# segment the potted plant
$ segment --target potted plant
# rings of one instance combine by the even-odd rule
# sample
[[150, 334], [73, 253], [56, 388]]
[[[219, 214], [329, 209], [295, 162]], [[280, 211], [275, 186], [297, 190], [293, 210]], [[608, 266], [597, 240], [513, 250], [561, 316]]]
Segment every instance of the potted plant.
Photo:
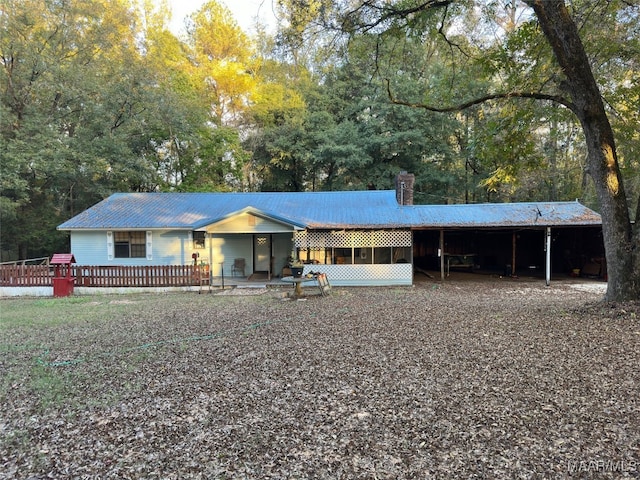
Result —
[[302, 276], [303, 268], [303, 263], [298, 259], [292, 260], [294, 259], [292, 259], [289, 264], [292, 274], [293, 277], [300, 277]]
[[209, 264], [204, 261], [200, 261], [199, 266], [200, 271], [200, 275], [203, 277], [209, 277]]

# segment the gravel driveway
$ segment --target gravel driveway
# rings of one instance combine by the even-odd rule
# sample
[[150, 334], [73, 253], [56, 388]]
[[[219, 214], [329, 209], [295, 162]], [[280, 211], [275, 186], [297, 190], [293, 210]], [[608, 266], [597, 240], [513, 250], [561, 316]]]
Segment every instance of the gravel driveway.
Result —
[[[414, 288], [335, 288], [329, 297], [312, 296], [302, 301], [287, 300], [273, 290], [235, 296], [184, 294], [133, 296], [126, 315], [109, 314], [114, 298], [96, 299], [96, 319], [84, 325], [57, 324], [40, 330], [10, 330], [4, 340], [12, 346], [0, 366], [7, 375], [0, 425], [0, 478], [306, 479], [599, 478], [640, 477], [640, 304], [609, 305], [601, 303], [603, 283], [557, 283], [545, 288], [542, 282], [498, 280], [491, 282], [420, 283]], [[44, 390], [28, 378], [36, 373], [49, 383]], [[57, 396], [47, 396], [49, 386]]]

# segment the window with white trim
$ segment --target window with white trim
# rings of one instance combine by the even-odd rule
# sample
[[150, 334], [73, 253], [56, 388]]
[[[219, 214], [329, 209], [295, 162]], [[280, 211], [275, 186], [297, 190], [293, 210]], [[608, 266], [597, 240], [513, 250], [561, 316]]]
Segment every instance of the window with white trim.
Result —
[[123, 231], [121, 232], [114, 232], [114, 254], [116, 258], [146, 258], [146, 232], [142, 231]]
[[205, 244], [206, 232], [204, 231], [193, 231], [193, 248], [196, 249], [203, 249], [205, 248]]

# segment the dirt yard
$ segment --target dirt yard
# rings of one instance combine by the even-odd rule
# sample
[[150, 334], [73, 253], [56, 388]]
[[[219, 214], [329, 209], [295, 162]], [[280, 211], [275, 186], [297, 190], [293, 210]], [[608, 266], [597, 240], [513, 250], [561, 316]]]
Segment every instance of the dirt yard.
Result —
[[[114, 479], [269, 479], [638, 478], [640, 471], [640, 304], [609, 305], [600, 302], [605, 289], [602, 283], [534, 282], [499, 279], [492, 282], [422, 282], [414, 288], [336, 288], [330, 297], [313, 296], [300, 301], [284, 299], [279, 291], [246, 290], [244, 295], [182, 294], [91, 297], [64, 304], [64, 315], [55, 300], [1, 300], [0, 479], [87, 478]], [[38, 320], [15, 322], [16, 309], [44, 315]]]

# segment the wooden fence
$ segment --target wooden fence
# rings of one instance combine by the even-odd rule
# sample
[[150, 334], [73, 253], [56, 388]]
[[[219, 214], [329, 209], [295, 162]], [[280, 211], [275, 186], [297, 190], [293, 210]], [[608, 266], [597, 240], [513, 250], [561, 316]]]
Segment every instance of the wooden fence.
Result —
[[[84, 266], [72, 265], [70, 275], [75, 278], [75, 286], [100, 287], [149, 287], [190, 286], [200, 284], [200, 267], [191, 265], [124, 266]], [[0, 286], [52, 286], [52, 280], [56, 274], [55, 266], [41, 265], [0, 265]], [[59, 274], [66, 277], [66, 267]]]
[[0, 286], [51, 286], [54, 273], [53, 269], [48, 265], [30, 265], [9, 264], [5, 265], [0, 265]]

